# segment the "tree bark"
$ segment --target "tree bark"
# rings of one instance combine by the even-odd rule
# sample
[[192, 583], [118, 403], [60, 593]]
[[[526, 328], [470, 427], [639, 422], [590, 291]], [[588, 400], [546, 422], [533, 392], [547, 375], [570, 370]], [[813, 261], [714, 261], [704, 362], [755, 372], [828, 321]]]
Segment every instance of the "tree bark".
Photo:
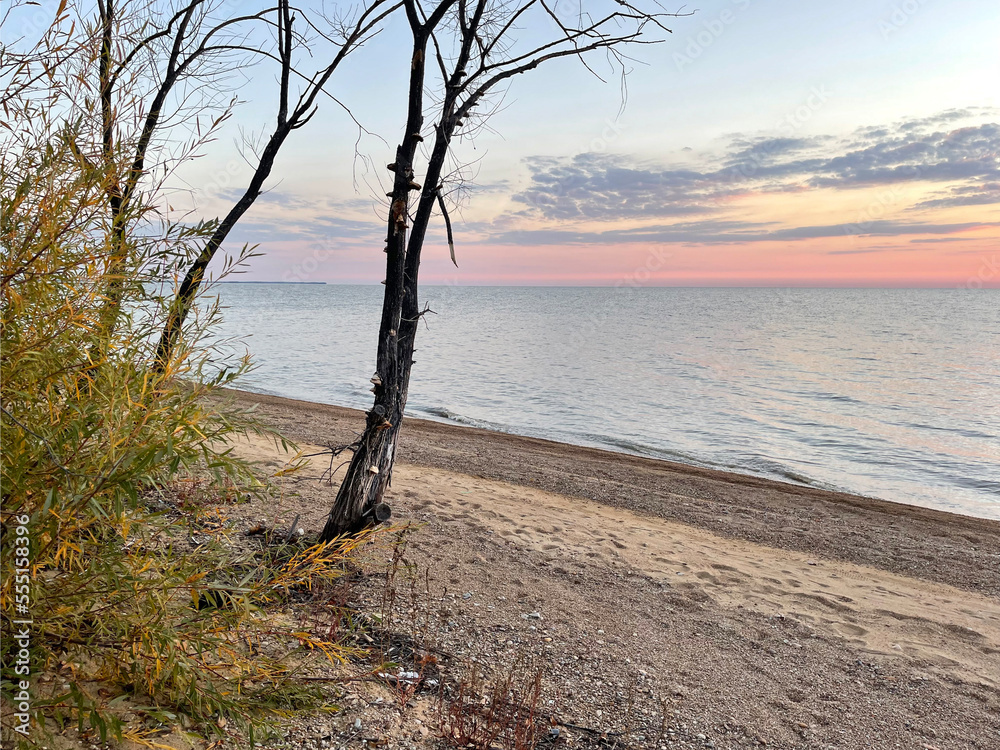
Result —
[[[397, 148], [396, 161], [388, 167], [396, 172], [388, 223], [386, 276], [376, 373], [373, 378], [376, 403], [368, 413], [365, 427], [319, 540], [330, 541], [338, 536], [352, 533], [372, 523], [368, 510], [381, 503], [389, 485], [407, 396], [417, 328], [422, 312], [419, 307], [418, 279], [421, 250], [437, 196], [442, 170], [458, 117], [455, 108], [457, 87], [453, 86], [445, 98], [440, 122], [435, 125], [435, 139], [422, 187], [413, 182], [413, 162], [423, 121], [425, 61], [430, 34], [451, 4], [444, 1], [424, 23], [420, 23], [412, 4], [407, 2], [406, 9], [413, 33], [414, 42], [408, 98], [407, 124], [402, 144]], [[407, 238], [408, 195], [410, 190], [421, 190], [411, 232]], [[459, 57], [452, 81], [457, 82], [468, 58], [469, 39]]]
[[[376, 361], [376, 372], [372, 379], [375, 394], [374, 405], [367, 415], [366, 424], [319, 540], [328, 541], [342, 535], [352, 533], [367, 525], [366, 511], [381, 502], [389, 483], [407, 396], [416, 323], [417, 277], [413, 264], [419, 262], [419, 246], [423, 234], [416, 225], [407, 243], [409, 193], [413, 190], [413, 163], [423, 123], [423, 96], [426, 50], [429, 34], [425, 26], [416, 21], [408, 3], [407, 12], [414, 32], [405, 135], [396, 150], [396, 160], [388, 167], [395, 173], [387, 226], [385, 287]], [[421, 195], [428, 195], [429, 185]]]

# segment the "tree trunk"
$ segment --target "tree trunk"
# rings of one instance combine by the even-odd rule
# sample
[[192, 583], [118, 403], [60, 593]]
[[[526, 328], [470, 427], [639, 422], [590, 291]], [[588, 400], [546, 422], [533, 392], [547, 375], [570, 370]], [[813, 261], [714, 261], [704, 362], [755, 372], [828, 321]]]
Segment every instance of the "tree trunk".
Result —
[[[420, 132], [423, 123], [424, 77], [426, 49], [431, 33], [452, 4], [445, 0], [422, 24], [414, 3], [405, 3], [414, 41], [408, 97], [407, 123], [402, 143], [397, 149], [395, 162], [388, 167], [396, 174], [388, 220], [386, 280], [374, 388], [375, 404], [367, 416], [366, 425], [319, 540], [329, 541], [338, 536], [352, 533], [380, 520], [370, 511], [380, 504], [390, 481], [407, 395], [417, 329], [422, 313], [419, 307], [418, 280], [421, 251], [437, 196], [442, 171], [455, 128], [460, 121], [455, 106], [459, 82], [469, 58], [473, 35], [465, 39], [442, 106], [441, 119], [435, 123], [435, 138], [422, 187], [413, 181], [413, 161], [417, 146], [423, 139]], [[411, 232], [407, 238], [408, 194], [420, 189]], [[485, 6], [480, 4], [473, 19], [477, 25]]]
[[389, 215], [387, 244], [387, 272], [375, 372], [372, 378], [375, 394], [374, 405], [368, 413], [365, 429], [352, 458], [321, 536], [321, 541], [329, 541], [338, 536], [357, 531], [365, 525], [364, 515], [369, 508], [380, 502], [389, 483], [401, 423], [406, 400], [410, 361], [400, 359], [399, 339], [404, 293], [403, 275], [405, 252], [405, 192], [399, 200], [399, 181], [403, 180], [402, 190], [407, 191], [409, 180], [405, 178], [406, 166], [412, 162], [412, 151], [407, 158], [404, 146], [397, 148], [396, 184], [393, 205], [404, 200], [402, 218]]
[[[426, 185], [422, 191], [408, 244], [404, 241], [405, 231], [390, 218], [386, 287], [380, 331], [376, 373], [374, 377], [375, 404], [367, 416], [366, 425], [319, 540], [329, 541], [340, 535], [353, 533], [378, 520], [367, 513], [381, 502], [389, 484], [407, 397], [417, 329], [421, 314], [418, 298], [418, 277], [420, 252], [436, 195], [435, 189], [447, 151], [448, 135], [440, 130], [428, 165]], [[403, 163], [404, 147], [397, 149], [397, 167]]]
[[[409, 192], [419, 188], [413, 181], [413, 162], [423, 121], [423, 96], [424, 62], [428, 33], [415, 29], [409, 88], [407, 122], [403, 141], [396, 151], [396, 161], [388, 167], [395, 175], [387, 226], [386, 249], [386, 277], [375, 374], [372, 379], [375, 396], [373, 408], [368, 413], [365, 427], [320, 537], [320, 541], [329, 541], [338, 536], [358, 531], [370, 522], [367, 512], [382, 500], [389, 483], [407, 396], [416, 324], [417, 277], [413, 262], [419, 262], [419, 247], [424, 236], [415, 221], [414, 231], [407, 242]], [[431, 194], [428, 173], [428, 184], [421, 194], [421, 209], [426, 195]]]
[[[416, 333], [421, 315], [417, 283], [422, 246], [441, 183], [441, 175], [453, 135], [483, 98], [498, 85], [551, 60], [605, 49], [625, 70], [625, 57], [616, 50], [620, 46], [644, 43], [643, 28], [648, 24], [669, 33], [661, 21], [667, 14], [642, 12], [629, 3], [597, 20], [585, 15], [577, 18], [578, 27], [562, 20], [554, 10], [544, 7], [564, 37], [546, 41], [529, 52], [512, 53], [518, 19], [536, 4], [532, 0], [505, 6], [477, 0], [470, 4], [465, 0], [441, 0], [427, 9], [413, 0], [402, 0], [413, 36], [406, 129], [394, 163], [388, 166], [395, 174], [388, 221], [386, 279], [375, 377], [374, 404], [320, 538], [324, 542], [367, 526], [389, 485], [406, 401]], [[409, 238], [406, 234], [410, 190], [421, 190], [413, 180], [413, 159], [422, 124], [424, 67], [428, 40], [441, 23], [447, 26], [460, 43], [459, 55], [447, 63], [442, 49], [454, 49], [433, 36], [436, 61], [442, 75], [439, 118], [434, 123], [434, 141]]]

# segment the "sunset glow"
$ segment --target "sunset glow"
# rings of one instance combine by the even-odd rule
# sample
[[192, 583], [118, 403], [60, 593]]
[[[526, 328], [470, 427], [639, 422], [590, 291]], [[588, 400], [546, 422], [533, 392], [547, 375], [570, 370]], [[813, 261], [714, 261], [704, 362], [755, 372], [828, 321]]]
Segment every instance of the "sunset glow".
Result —
[[[969, 3], [956, 15], [944, 3], [916, 2], [903, 6], [855, 0], [822, 9], [795, 3], [716, 0], [675, 21], [673, 34], [664, 44], [642, 49], [629, 79], [626, 107], [616, 84], [604, 85], [579, 64], [560, 63], [513, 81], [498, 114], [458, 146], [454, 167], [465, 187], [455, 193], [458, 269], [450, 264], [441, 221], [434, 222], [421, 279], [428, 284], [903, 286], [1000, 287], [1000, 59], [994, 49], [1000, 34], [1000, 13], [994, 3]], [[330, 106], [288, 146], [283, 175], [257, 203], [229, 240], [257, 244], [264, 254], [247, 269], [249, 279], [376, 283], [384, 277], [382, 247], [389, 173], [382, 169], [398, 131], [401, 100], [376, 100], [356, 78], [344, 75], [338, 92], [367, 132]], [[235, 150], [228, 162], [221, 150], [184, 173], [191, 200], [178, 196], [177, 213], [214, 216], [239, 189], [247, 170]], [[372, 74], [398, 81], [398, 28], [392, 26], [363, 53]]]

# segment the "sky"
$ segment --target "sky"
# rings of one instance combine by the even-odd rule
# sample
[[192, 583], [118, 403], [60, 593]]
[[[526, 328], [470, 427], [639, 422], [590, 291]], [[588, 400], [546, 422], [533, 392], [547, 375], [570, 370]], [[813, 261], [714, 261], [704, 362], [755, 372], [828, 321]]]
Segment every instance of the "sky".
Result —
[[[715, 0], [667, 9], [694, 13], [674, 20], [665, 43], [635, 51], [623, 106], [622, 87], [600, 57], [593, 62], [604, 83], [577, 62], [561, 61], [514, 80], [486, 129], [456, 145], [456, 162], [465, 164], [473, 185], [454, 212], [458, 268], [450, 263], [442, 221], [435, 219], [422, 256], [421, 282], [432, 284], [739, 286], [875, 286], [1000, 287], [1000, 4], [993, 0], [842, 0], [836, 3], [783, 0]], [[243, 279], [377, 284], [385, 275], [382, 249], [389, 173], [384, 169], [402, 132], [408, 65], [405, 30], [396, 20], [337, 72], [329, 88], [369, 133], [362, 133], [341, 108], [326, 100], [314, 120], [291, 136], [265, 193], [240, 223], [229, 244], [256, 243], [263, 255], [254, 259]], [[184, 168], [174, 208], [178, 215], [208, 217], [223, 213], [251, 172], [238, 153], [236, 127], [262, 130], [271, 115], [273, 70], [253, 69], [236, 116], [202, 158]], [[522, 32], [538, 39], [552, 30], [533, 25]]]

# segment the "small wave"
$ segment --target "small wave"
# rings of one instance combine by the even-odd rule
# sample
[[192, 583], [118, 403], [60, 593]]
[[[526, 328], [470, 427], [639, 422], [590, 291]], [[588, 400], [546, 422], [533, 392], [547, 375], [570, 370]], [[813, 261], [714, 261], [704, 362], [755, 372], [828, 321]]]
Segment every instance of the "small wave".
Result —
[[[507, 425], [479, 419], [456, 413], [444, 407], [434, 406], [430, 407], [412, 407], [413, 414], [484, 429], [500, 432], [508, 433], [512, 432], [511, 428]], [[407, 412], [412, 411], [408, 406]]]
[[664, 460], [676, 461], [708, 468], [712, 468], [711, 464], [691, 454], [660, 447], [655, 447], [623, 438], [617, 438], [605, 435], [586, 433], [576, 436], [569, 436], [571, 440], [581, 441], [590, 446], [628, 454]]
[[958, 435], [963, 437], [976, 439], [995, 440], [997, 435], [987, 434], [976, 430], [959, 427], [952, 427], [913, 422], [903, 422], [901, 426], [924, 430], [944, 432]]
[[246, 379], [239, 381], [238, 389], [246, 392], [279, 397], [287, 397], [286, 393], [272, 389], [262, 387]]
[[843, 488], [826, 483], [795, 470], [775, 460], [759, 456], [748, 456], [726, 464], [726, 468], [744, 473], [792, 482], [797, 484], [824, 489], [843, 491]]
[[713, 460], [693, 454], [650, 445], [625, 438], [589, 433], [541, 433], [529, 430], [519, 430], [507, 425], [462, 415], [442, 406], [413, 407], [413, 413], [439, 420], [500, 432], [558, 441], [660, 460], [672, 461], [704, 468], [735, 472], [784, 481], [817, 488], [844, 491], [841, 487], [829, 484], [792, 469], [774, 460], [759, 456], [747, 456], [728, 461]]

